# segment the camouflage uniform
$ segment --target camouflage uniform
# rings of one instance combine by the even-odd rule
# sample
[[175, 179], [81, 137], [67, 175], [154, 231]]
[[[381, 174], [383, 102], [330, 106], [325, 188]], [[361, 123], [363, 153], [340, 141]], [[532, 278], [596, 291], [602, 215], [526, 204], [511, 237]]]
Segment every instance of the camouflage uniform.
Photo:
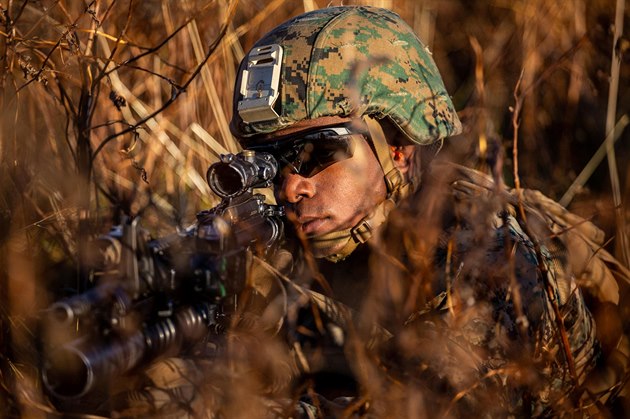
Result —
[[[429, 405], [460, 417], [471, 410], [491, 417], [509, 415], [528, 417], [542, 415], [561, 415], [577, 408], [580, 388], [599, 355], [593, 320], [574, 278], [560, 254], [563, 244], [546, 233], [543, 241], [536, 242], [530, 237], [532, 220], [521, 220], [514, 207], [504, 201], [491, 180], [469, 169], [447, 166], [425, 175], [423, 189], [415, 199], [421, 202], [433, 200], [431, 205], [416, 205], [403, 208], [397, 215], [399, 221], [386, 227], [391, 238], [401, 236], [387, 251], [389, 257], [407, 262], [405, 271], [383, 267], [377, 275], [387, 278], [389, 283], [418, 284], [426, 289], [413, 291], [393, 305], [409, 305], [409, 294], [413, 294], [412, 314], [408, 316], [389, 349], [393, 372], [412, 382], [421, 380]], [[425, 220], [416, 229], [405, 228], [403, 223], [411, 218]], [[439, 225], [441, 231], [432, 232], [431, 224]], [[563, 318], [562, 325], [558, 321], [558, 314]], [[486, 183], [479, 184], [480, 176]]]
[[[333, 292], [332, 299], [321, 296], [327, 289], [313, 281], [315, 314], [343, 327], [343, 345], [335, 332], [307, 316], [308, 330], [294, 335], [298, 348], [306, 347], [319, 371], [332, 371], [340, 365], [335, 359], [353, 342], [348, 336], [357, 335], [383, 360], [383, 368], [412, 387], [418, 383], [425, 394], [426, 414], [434, 413], [431, 406], [462, 414], [471, 407], [489, 414], [548, 414], [560, 406], [574, 405], [570, 398], [594, 364], [598, 353], [593, 320], [562, 254], [563, 243], [529, 237], [527, 220], [517, 219], [515, 206], [504, 202], [492, 184], [463, 191], [456, 178], [440, 182], [441, 188], [423, 187], [413, 199], [408, 196], [419, 185], [419, 177], [410, 179], [413, 185], [399, 194], [386, 160], [378, 151], [379, 136], [371, 136], [377, 156], [383, 168], [393, 208], [398, 206], [394, 220], [405, 219], [404, 226], [392, 221], [387, 209], [382, 218], [366, 220], [373, 230], [380, 226], [381, 234], [369, 237], [368, 246], [350, 247], [341, 256], [319, 259], [317, 266], [293, 273], [297, 277], [314, 278], [323, 273]], [[283, 51], [278, 97], [271, 105], [273, 112], [254, 120], [240, 110], [247, 101], [246, 78], [237, 79], [231, 128], [244, 147], [260, 147], [277, 139], [268, 135], [303, 121], [332, 116], [386, 120], [418, 146], [428, 146], [460, 132], [461, 125], [431, 56], [406, 24], [395, 13], [371, 7], [333, 7], [301, 15], [277, 27], [259, 41], [252, 50], [280, 44]], [[363, 393], [371, 394], [373, 405], [378, 403], [366, 376], [384, 384], [379, 374], [363, 374], [370, 367], [352, 355], [350, 361]], [[421, 208], [431, 208], [438, 195], [442, 213], [428, 214], [434, 225], [418, 222], [428, 217]], [[367, 240], [351, 230], [348, 237], [358, 245]], [[307, 371], [314, 371], [307, 354], [299, 354]], [[431, 241], [421, 236], [439, 226]], [[239, 68], [239, 75], [246, 74], [247, 58]], [[274, 86], [261, 84], [261, 90], [274, 91]], [[380, 414], [393, 414], [382, 404]], [[359, 278], [372, 277], [371, 287]], [[368, 255], [373, 269], [365, 270]], [[328, 353], [331, 362], [322, 359], [322, 353]], [[325, 348], [338, 346], [338, 354]], [[311, 238], [311, 247], [321, 238]]]
[[[288, 338], [300, 352], [297, 363], [318, 392], [330, 400], [342, 395], [369, 394], [370, 414], [377, 416], [408, 416], [410, 389], [421, 389], [414, 399], [422, 399], [423, 408], [412, 416], [464, 416], [470, 411], [491, 417], [509, 415], [522, 417], [560, 415], [564, 412], [578, 412], [578, 407], [593, 400], [579, 400], [585, 381], [599, 354], [592, 317], [565, 261], [542, 244], [535, 244], [526, 234], [509, 206], [501, 212], [498, 197], [487, 191], [483, 194], [466, 190], [459, 184], [449, 187], [452, 178], [442, 174], [435, 185], [426, 185], [395, 212], [394, 221], [384, 226], [379, 247], [361, 246], [345, 259], [336, 263], [320, 259], [316, 272], [325, 277], [331, 290], [331, 298], [321, 297], [327, 291], [314, 280], [311, 286], [315, 308], [307, 304]], [[442, 199], [438, 208], [423, 204], [428, 195]], [[559, 308], [567, 341], [565, 348], [555, 308]], [[564, 248], [558, 241], [553, 244], [555, 253]], [[356, 344], [365, 347], [366, 353], [356, 352]]]

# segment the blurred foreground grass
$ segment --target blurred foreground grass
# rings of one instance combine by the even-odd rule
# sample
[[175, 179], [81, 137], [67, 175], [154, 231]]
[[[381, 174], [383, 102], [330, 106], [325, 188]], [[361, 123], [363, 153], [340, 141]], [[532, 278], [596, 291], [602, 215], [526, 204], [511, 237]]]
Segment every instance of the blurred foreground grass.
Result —
[[[82, 237], [107, 229], [124, 214], [141, 215], [156, 234], [193, 220], [194, 212], [217, 203], [204, 181], [205, 170], [221, 153], [239, 150], [228, 129], [236, 67], [254, 41], [282, 21], [303, 11], [328, 6], [329, 0], [208, 1], [128, 0], [88, 1], [60, 0], [21, 1], [1, 0], [0, 7], [0, 237], [1, 252], [0, 291], [0, 415], [40, 415], [47, 410], [36, 380], [36, 316], [62, 288], [73, 285], [73, 262], [77, 257]], [[344, 1], [344, 4], [370, 4], [394, 9], [411, 25], [430, 48], [464, 122], [465, 134], [448, 142], [447, 149], [459, 159], [476, 166], [488, 149], [504, 150], [504, 171], [508, 184], [513, 184], [514, 110], [518, 111], [518, 171], [522, 185], [560, 199], [605, 139], [616, 6], [614, 0], [423, 0]], [[612, 237], [616, 234], [616, 222], [609, 171], [604, 160], [568, 203], [571, 209], [596, 223]], [[630, 130], [625, 130], [624, 116], [630, 111], [630, 37], [624, 35], [614, 48], [620, 60], [618, 103], [612, 117], [620, 132], [616, 157], [622, 204], [630, 197]], [[623, 248], [614, 238], [608, 245], [621, 258]], [[630, 10], [623, 16], [628, 29]]]

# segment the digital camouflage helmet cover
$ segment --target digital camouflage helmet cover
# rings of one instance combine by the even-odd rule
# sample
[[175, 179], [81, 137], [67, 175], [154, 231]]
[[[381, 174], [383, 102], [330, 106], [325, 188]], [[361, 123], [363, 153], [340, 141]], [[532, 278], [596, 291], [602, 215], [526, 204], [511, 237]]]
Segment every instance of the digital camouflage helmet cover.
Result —
[[354, 117], [370, 115], [378, 119], [387, 117], [414, 142], [420, 145], [427, 145], [460, 132], [461, 125], [430, 53], [404, 21], [390, 10], [364, 6], [344, 6], [327, 8], [300, 15], [278, 26], [257, 42], [241, 65], [237, 76], [231, 130], [244, 147], [260, 141], [267, 134], [283, 129], [303, 120], [329, 116]]

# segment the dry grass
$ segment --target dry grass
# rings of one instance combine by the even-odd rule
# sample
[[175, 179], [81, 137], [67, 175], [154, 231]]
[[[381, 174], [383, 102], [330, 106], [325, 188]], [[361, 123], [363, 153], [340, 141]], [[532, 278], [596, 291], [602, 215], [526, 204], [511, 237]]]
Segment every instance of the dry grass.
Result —
[[[1, 0], [0, 8], [0, 243], [2, 247], [0, 281], [0, 416], [44, 417], [49, 408], [37, 384], [37, 352], [31, 349], [37, 334], [37, 315], [63, 287], [75, 286], [72, 268], [86, 237], [104, 229], [125, 214], [141, 215], [156, 234], [192, 220], [195, 212], [217, 203], [203, 179], [206, 169], [222, 152], [239, 150], [228, 129], [236, 65], [254, 41], [278, 23], [305, 10], [327, 6], [328, 0], [213, 1], [49, 0], [33, 1]], [[537, 189], [559, 200], [603, 142], [617, 121], [625, 128], [630, 105], [630, 53], [627, 34], [616, 45], [620, 70], [611, 77], [618, 82], [618, 102], [608, 111], [615, 2], [602, 0], [436, 1], [345, 1], [344, 4], [371, 4], [395, 9], [429, 45], [467, 130], [446, 147], [457, 158], [478, 166], [489, 148], [504, 150], [506, 183]], [[609, 172], [603, 163], [581, 179], [569, 204], [574, 211], [594, 221], [610, 235], [624, 233], [617, 228], [628, 214], [624, 205], [630, 197], [630, 133], [622, 128], [617, 133], [616, 170], [610, 170], [619, 194], [613, 202]], [[627, 250], [618, 239], [608, 246], [620, 257]], [[411, 396], [417, 389], [408, 388], [404, 394]], [[626, 29], [630, 11], [625, 9]]]

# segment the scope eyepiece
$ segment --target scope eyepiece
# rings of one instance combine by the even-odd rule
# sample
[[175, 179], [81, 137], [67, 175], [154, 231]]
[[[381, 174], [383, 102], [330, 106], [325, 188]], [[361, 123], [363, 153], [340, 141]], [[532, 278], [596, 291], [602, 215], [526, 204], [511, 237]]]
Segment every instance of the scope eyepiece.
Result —
[[233, 198], [253, 188], [260, 187], [269, 187], [278, 170], [278, 166], [276, 161], [271, 154], [262, 152], [255, 152], [251, 150], [245, 150], [235, 155], [233, 154], [221, 155], [221, 161], [211, 165], [207, 172], [206, 177], [208, 183], [213, 192], [222, 198]]
[[94, 372], [89, 359], [81, 350], [74, 346], [68, 346], [56, 350], [49, 358], [45, 364], [43, 369], [42, 376], [44, 384], [50, 393], [56, 397], [62, 399], [70, 399], [84, 396], [94, 386]]

